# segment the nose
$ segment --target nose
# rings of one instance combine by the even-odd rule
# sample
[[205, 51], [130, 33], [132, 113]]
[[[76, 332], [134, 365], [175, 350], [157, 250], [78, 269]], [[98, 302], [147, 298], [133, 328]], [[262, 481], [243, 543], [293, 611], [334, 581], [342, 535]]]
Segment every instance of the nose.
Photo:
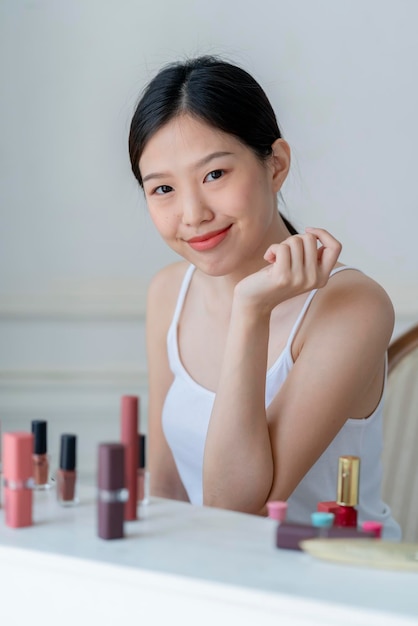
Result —
[[213, 217], [213, 211], [203, 197], [195, 191], [190, 191], [182, 195], [181, 201], [182, 223], [188, 226], [198, 226], [203, 222], [210, 221]]

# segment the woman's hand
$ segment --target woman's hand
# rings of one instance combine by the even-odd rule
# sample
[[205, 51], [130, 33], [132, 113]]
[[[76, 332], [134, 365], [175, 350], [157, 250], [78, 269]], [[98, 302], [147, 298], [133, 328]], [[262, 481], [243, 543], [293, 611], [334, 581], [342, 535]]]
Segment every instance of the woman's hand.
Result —
[[305, 234], [292, 236], [278, 244], [272, 244], [267, 250], [264, 256], [269, 265], [255, 273], [248, 276], [237, 284], [235, 294], [240, 301], [262, 313], [269, 314], [281, 302], [316, 288], [325, 286], [342, 249], [341, 245], [327, 230], [316, 228], [306, 228]]

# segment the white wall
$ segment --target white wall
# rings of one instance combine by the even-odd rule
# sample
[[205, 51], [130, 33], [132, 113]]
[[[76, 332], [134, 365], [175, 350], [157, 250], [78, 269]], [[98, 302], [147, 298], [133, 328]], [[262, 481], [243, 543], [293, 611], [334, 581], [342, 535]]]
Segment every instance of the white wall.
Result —
[[46, 416], [51, 422], [51, 448], [56, 448], [61, 430], [76, 430], [82, 436], [84, 470], [93, 468], [96, 441], [118, 436], [118, 406], [121, 393], [140, 393], [143, 399], [143, 427], [146, 431], [146, 373], [143, 326], [144, 297], [151, 274], [175, 257], [156, 236], [129, 166], [127, 140], [130, 118], [141, 88], [163, 63], [189, 55], [217, 52], [244, 66], [260, 80], [275, 106], [285, 135], [293, 149], [293, 168], [284, 191], [289, 215], [297, 226], [317, 225], [326, 227], [344, 243], [342, 261], [360, 267], [384, 285], [393, 300], [397, 315], [396, 333], [418, 318], [418, 216], [415, 191], [418, 136], [417, 37], [418, 4], [413, 0], [260, 0], [253, 5], [237, 1], [155, 0], [149, 4], [138, 0], [2, 0], [0, 7], [0, 138], [0, 255], [0, 418], [4, 428], [26, 427], [32, 418]]

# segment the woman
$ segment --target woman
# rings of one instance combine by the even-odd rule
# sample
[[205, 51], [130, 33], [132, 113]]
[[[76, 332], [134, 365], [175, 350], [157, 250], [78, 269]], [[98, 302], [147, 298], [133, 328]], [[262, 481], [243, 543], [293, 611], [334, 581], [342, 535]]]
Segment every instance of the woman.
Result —
[[144, 191], [151, 218], [164, 241], [185, 260], [163, 268], [150, 283], [147, 308], [147, 345], [149, 372], [149, 452], [152, 494], [265, 516], [268, 500], [288, 500], [288, 519], [307, 523], [318, 501], [335, 500], [339, 456], [349, 454], [361, 457], [359, 520], [374, 519], [383, 522], [385, 536], [399, 539], [400, 531], [387, 506], [380, 500], [380, 465], [382, 408], [387, 347], [393, 330], [394, 312], [386, 292], [369, 277], [338, 262], [341, 245], [331, 234], [321, 228], [309, 228], [299, 235], [277, 209], [277, 197], [290, 169], [290, 148], [281, 135], [272, 107], [260, 85], [244, 70], [215, 57], [202, 57], [164, 67], [145, 89], [132, 120], [129, 141], [132, 170]]

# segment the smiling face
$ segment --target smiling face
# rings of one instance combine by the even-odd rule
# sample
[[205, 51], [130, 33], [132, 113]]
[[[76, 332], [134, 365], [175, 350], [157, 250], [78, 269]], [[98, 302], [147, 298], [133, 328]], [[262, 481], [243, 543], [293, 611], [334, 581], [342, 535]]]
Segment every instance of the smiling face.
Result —
[[180, 115], [169, 122], [155, 133], [148, 142], [142, 154], [139, 165], [150, 215], [161, 236], [173, 250], [206, 273], [219, 276], [244, 270], [248, 272], [260, 266], [265, 251], [271, 242], [283, 239], [287, 235], [276, 207], [276, 195], [286, 176], [289, 164], [287, 144], [281, 140], [275, 142], [274, 154], [266, 163], [262, 163], [251, 150], [233, 136], [222, 132], [189, 115]]

